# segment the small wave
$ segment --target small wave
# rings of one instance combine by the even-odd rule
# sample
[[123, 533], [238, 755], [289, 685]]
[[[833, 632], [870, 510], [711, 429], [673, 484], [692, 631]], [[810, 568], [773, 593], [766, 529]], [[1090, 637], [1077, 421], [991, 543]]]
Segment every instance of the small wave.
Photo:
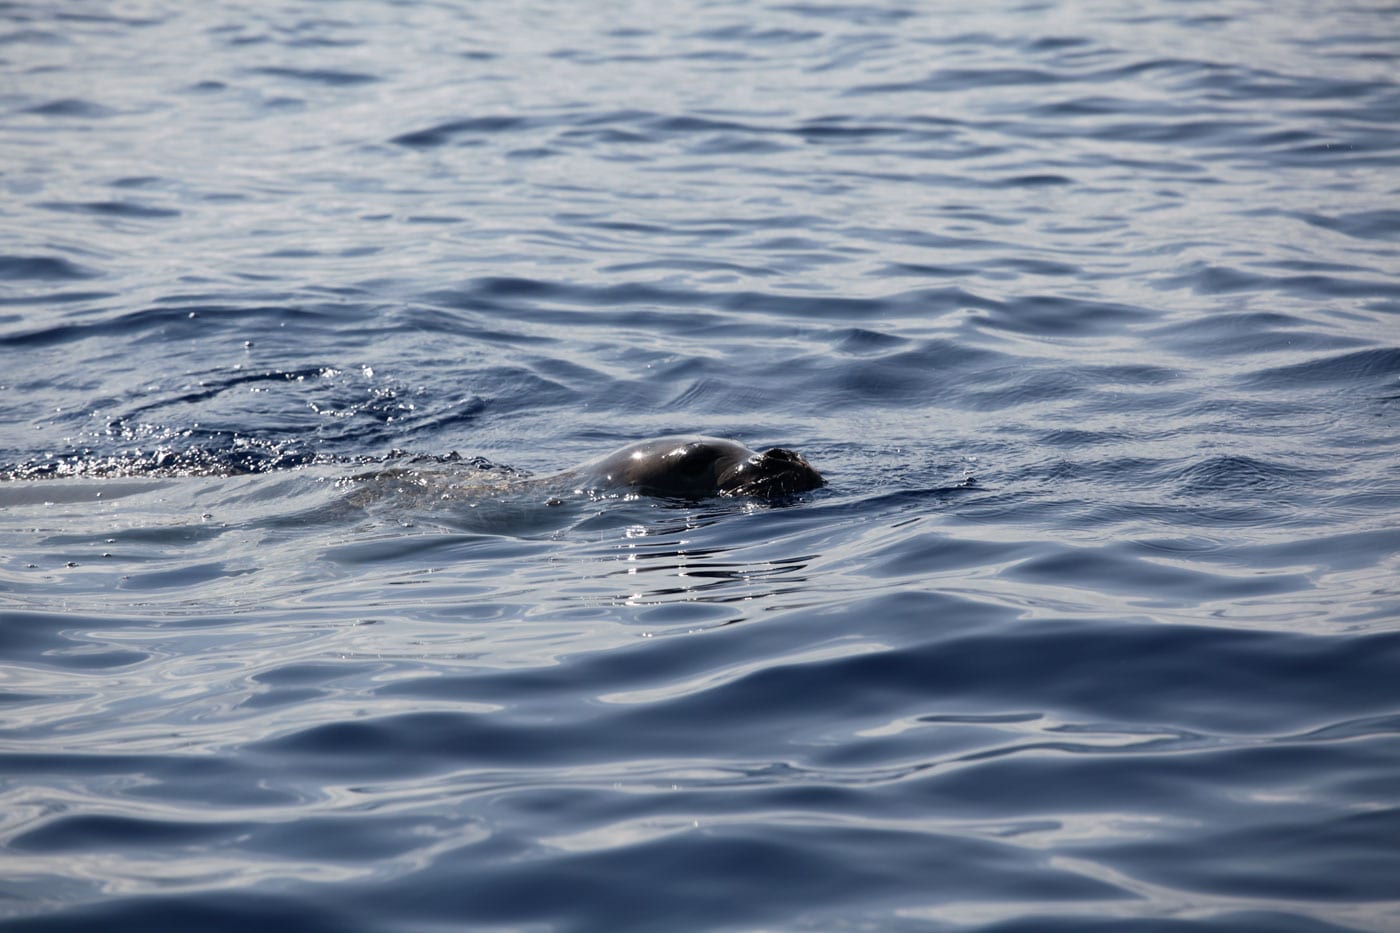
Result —
[[1177, 493], [1182, 496], [1221, 493], [1234, 493], [1242, 491], [1283, 490], [1313, 482], [1325, 475], [1324, 471], [1240, 455], [1217, 455], [1198, 461], [1177, 471], [1174, 478], [1178, 486]]
[[103, 337], [120, 337], [136, 340], [145, 335], [153, 339], [172, 339], [182, 336], [193, 336], [216, 329], [244, 327], [256, 323], [279, 327], [294, 324], [312, 325], [324, 322], [330, 314], [337, 312], [343, 321], [345, 312], [343, 308], [327, 309], [250, 304], [232, 305], [184, 304], [172, 295], [172, 306], [140, 308], [93, 320], [56, 324], [0, 335], [0, 347], [42, 347], [72, 343]]
[[57, 818], [46, 822], [39, 827], [13, 836], [7, 842], [17, 850], [36, 853], [53, 853], [85, 850], [92, 845], [133, 847], [190, 845], [195, 843], [208, 844], [234, 835], [240, 827], [230, 824], [181, 822], [108, 815], [77, 815]]
[[79, 280], [92, 278], [101, 274], [60, 257], [42, 256], [19, 256], [8, 255], [0, 257], [0, 280]]
[[87, 119], [97, 119], [110, 117], [118, 113], [114, 109], [94, 102], [76, 98], [63, 98], [28, 108], [25, 112], [41, 116], [56, 117], [75, 117]]
[[38, 206], [54, 211], [136, 219], [162, 219], [180, 217], [183, 213], [178, 209], [159, 207], [128, 201], [110, 201], [76, 202], [53, 201], [40, 203]]
[[1374, 279], [1368, 280], [1320, 274], [1281, 276], [1272, 276], [1221, 265], [1201, 262], [1195, 264], [1189, 271], [1159, 279], [1152, 285], [1161, 290], [1187, 287], [1196, 294], [1225, 294], [1250, 291], [1270, 291], [1290, 295], [1303, 295], [1319, 298], [1375, 298], [1400, 299], [1400, 283]]
[[1242, 374], [1237, 377], [1244, 385], [1261, 388], [1297, 389], [1303, 386], [1318, 386], [1352, 384], [1358, 386], [1375, 385], [1400, 376], [1400, 348], [1388, 347], [1364, 350], [1311, 360], [1295, 364], [1264, 369]]
[[841, 4], [797, 3], [777, 5], [774, 9], [816, 19], [833, 19], [856, 25], [894, 25], [917, 16], [916, 10], [901, 6], [889, 6]]
[[1188, 321], [1166, 324], [1153, 332], [1167, 339], [1171, 347], [1178, 352], [1201, 358], [1221, 357], [1282, 351], [1294, 353], [1305, 352], [1321, 355], [1331, 351], [1354, 347], [1360, 342], [1355, 338], [1320, 330], [1316, 324], [1298, 316], [1271, 311], [1267, 312], [1236, 311], [1205, 316], [1194, 316]]
[[1041, 69], [1021, 68], [989, 68], [985, 69], [942, 69], [916, 81], [888, 82], [856, 85], [843, 91], [843, 96], [864, 96], [914, 92], [931, 92], [935, 93], [960, 92], [978, 88], [1057, 84], [1067, 79], [1063, 74]]
[[1315, 213], [1297, 212], [1290, 215], [1313, 226], [1334, 231], [1359, 239], [1400, 240], [1400, 210], [1374, 210], [1340, 214], [1334, 216]]
[[521, 117], [501, 116], [484, 116], [450, 121], [425, 129], [402, 134], [392, 138], [392, 142], [402, 146], [421, 149], [438, 147], [460, 137], [468, 137], [484, 134], [494, 134], [525, 129], [534, 123]]
[[376, 76], [364, 73], [321, 69], [302, 69], [286, 67], [264, 67], [253, 69], [253, 73], [263, 75], [331, 86], [351, 86], [371, 83], [381, 80]]

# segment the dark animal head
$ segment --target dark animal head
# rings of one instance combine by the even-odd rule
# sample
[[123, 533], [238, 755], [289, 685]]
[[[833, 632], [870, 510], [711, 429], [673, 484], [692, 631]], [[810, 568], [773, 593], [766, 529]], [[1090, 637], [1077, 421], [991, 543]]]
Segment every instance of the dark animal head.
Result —
[[745, 496], [776, 498], [817, 488], [825, 484], [822, 478], [798, 453], [778, 447], [760, 454], [735, 441], [699, 435], [680, 435], [635, 443], [573, 471], [603, 488], [624, 486], [647, 495], [693, 500], [719, 496]]
[[786, 448], [774, 448], [741, 461], [719, 475], [718, 494], [725, 496], [751, 496], [765, 498], [776, 498], [820, 488], [826, 483], [821, 476], [800, 454]]

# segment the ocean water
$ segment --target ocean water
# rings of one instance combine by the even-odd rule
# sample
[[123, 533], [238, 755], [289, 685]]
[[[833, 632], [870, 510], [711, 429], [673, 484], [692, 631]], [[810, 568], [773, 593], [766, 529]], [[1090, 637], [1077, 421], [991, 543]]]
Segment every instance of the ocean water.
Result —
[[[712, 2], [20, 2], [0, 5], [0, 927], [13, 930], [499, 930], [1384, 931], [1400, 929], [1400, 23], [1392, 2]], [[780, 502], [580, 495], [552, 506], [511, 470], [545, 476], [640, 438], [690, 431], [800, 449], [830, 485]]]

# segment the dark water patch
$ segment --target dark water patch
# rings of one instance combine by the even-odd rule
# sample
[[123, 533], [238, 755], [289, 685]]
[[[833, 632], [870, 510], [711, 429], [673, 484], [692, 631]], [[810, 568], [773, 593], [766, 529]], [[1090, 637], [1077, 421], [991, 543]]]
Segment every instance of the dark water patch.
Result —
[[[726, 119], [716, 115], [672, 114], [635, 110], [623, 110], [601, 113], [555, 114], [547, 116], [493, 116], [455, 120], [393, 138], [393, 142], [414, 148], [433, 148], [461, 138], [465, 144], [478, 145], [478, 137], [499, 133], [549, 129], [573, 149], [586, 142], [613, 145], [655, 144], [667, 141], [685, 141], [687, 153], [738, 152], [782, 152], [790, 148], [793, 140], [811, 144], [838, 145], [861, 144], [880, 138], [920, 143], [948, 139], [950, 121], [922, 122], [877, 122], [858, 116], [842, 114], [829, 115], [795, 124]], [[1054, 175], [1030, 175], [996, 184], [1058, 184]], [[955, 155], [966, 158], [987, 149], [957, 149]]]
[[115, 422], [109, 427], [113, 433], [125, 433], [123, 422], [136, 419], [157, 410], [175, 405], [192, 404], [212, 399], [232, 389], [268, 382], [303, 384], [309, 380], [314, 381], [339, 375], [339, 371], [326, 367], [309, 367], [292, 370], [263, 370], [246, 372], [239, 370], [236, 374], [217, 377], [212, 376], [201, 379], [196, 386], [188, 386], [179, 394], [162, 398], [156, 401], [130, 407], [125, 410], [122, 421]]
[[[1083, 68], [1063, 67], [1056, 69], [1020, 67], [968, 68], [939, 69], [916, 81], [855, 85], [842, 93], [849, 95], [916, 92], [942, 93], [990, 88], [1026, 86], [1049, 87], [1075, 83], [1090, 83], [1106, 85], [1121, 81], [1150, 78], [1154, 76], [1178, 78], [1212, 67], [1196, 61], [1166, 58], [1145, 60], [1106, 68]], [[1147, 102], [1131, 109], [1138, 114], [1154, 106], [1156, 102]], [[956, 44], [965, 44], [965, 37], [953, 39]]]
[[951, 278], [964, 278], [973, 277], [981, 274], [981, 270], [970, 266], [918, 264], [914, 263], [900, 263], [885, 266], [877, 272], [880, 276], [897, 275], [910, 275], [944, 279]]
[[899, 6], [875, 7], [864, 5], [838, 4], [805, 4], [786, 4], [775, 6], [776, 10], [819, 19], [832, 19], [855, 25], [894, 25], [919, 15], [915, 10]]
[[460, 302], [449, 294], [444, 302], [448, 309], [413, 306], [400, 310], [396, 316], [404, 326], [425, 334], [469, 340], [484, 346], [501, 346], [544, 347], [557, 343], [558, 338], [546, 333], [523, 333], [503, 328], [499, 322], [469, 317], [460, 313], [465, 302]]
[[[295, 762], [303, 773], [342, 779], [371, 780], [403, 773], [404, 763], [412, 761], [415, 773], [439, 773], [476, 762], [540, 764], [553, 760], [559, 748], [570, 745], [565, 727], [539, 724], [526, 728], [514, 728], [499, 715], [425, 712], [368, 720], [313, 726], [279, 738], [266, 740], [248, 748], [247, 752], [266, 762]], [[596, 760], [609, 754], [605, 745], [589, 751], [573, 746], [588, 759]]]
[[[1400, 810], [1392, 807], [1365, 813], [1339, 814], [1328, 820], [1284, 821], [1266, 828], [1229, 829], [1181, 840], [1096, 847], [1099, 855], [1127, 866], [1136, 876], [1157, 884], [1220, 895], [1298, 898], [1311, 901], [1388, 901], [1394, 897], [1393, 879], [1400, 870], [1400, 854], [1383, 841], [1400, 832]], [[1186, 849], [1197, 854], [1187, 860], [1181, 857]]]
[[925, 134], [913, 132], [911, 127], [865, 122], [855, 122], [858, 118], [842, 115], [826, 117], [805, 122], [791, 131], [797, 135], [809, 141], [844, 141], [894, 136], [921, 136]]
[[1384, 280], [1366, 280], [1319, 275], [1270, 276], [1221, 265], [1197, 263], [1189, 272], [1157, 279], [1152, 286], [1162, 290], [1186, 288], [1197, 294], [1228, 294], [1240, 292], [1263, 291], [1316, 298], [1400, 298], [1400, 285]]
[[[835, 521], [876, 511], [898, 515], [924, 509], [940, 511], [957, 501], [984, 493], [976, 477], [960, 476], [955, 468], [937, 471], [953, 477], [953, 481], [945, 485], [918, 485], [919, 480], [927, 480], [930, 470], [927, 464], [913, 464], [907, 473], [892, 469], [888, 485], [882, 485], [874, 491], [859, 492], [855, 497], [822, 501], [816, 513], [826, 519]], [[834, 474], [827, 477], [833, 484], [842, 483], [843, 477]]]
[[0, 336], [0, 346], [35, 348], [73, 343], [100, 338], [121, 338], [156, 342], [206, 334], [211, 330], [228, 331], [258, 323], [310, 325], [324, 322], [335, 317], [347, 318], [346, 309], [244, 305], [188, 305], [182, 303], [183, 296], [169, 296], [173, 307], [148, 307], [81, 323], [58, 324]]
[[1340, 273], [1344, 274], [1357, 273], [1375, 274], [1377, 271], [1374, 266], [1365, 266], [1304, 259], [1280, 259], [1271, 261], [1254, 263], [1259, 268], [1281, 269], [1293, 272], [1305, 272]]
[[859, 357], [864, 356], [885, 355], [895, 350], [907, 347], [910, 341], [882, 332], [860, 328], [850, 328], [834, 333], [831, 337], [831, 349], [835, 352], [846, 355]]
[[[1390, 709], [1390, 670], [1400, 654], [1400, 642], [1393, 633], [1333, 639], [1182, 626], [1041, 623], [1010, 641], [994, 632], [935, 638], [925, 644], [806, 663], [770, 664], [734, 680], [698, 692], [629, 709], [614, 717], [616, 727], [666, 743], [673, 729], [688, 734], [695, 752], [722, 741], [717, 732], [700, 731], [695, 724], [721, 724], [737, 729], [733, 743], [760, 742], [765, 720], [782, 721], [793, 715], [815, 729], [828, 704], [858, 703], [865, 714], [878, 719], [878, 710], [903, 707], [913, 697], [926, 704], [994, 697], [1002, 708], [1052, 708], [1077, 718], [1146, 723], [1169, 721], [1181, 727], [1208, 732], [1249, 732], [1278, 723], [1274, 716], [1305, 723], [1321, 708], [1333, 716], [1367, 715]], [[1118, 573], [1136, 573], [1141, 568], [1119, 565]], [[825, 697], [815, 708], [810, 698]]]
[[990, 182], [993, 187], [1026, 188], [1035, 188], [1071, 185], [1075, 183], [1072, 179], [1063, 175], [1041, 173], [1043, 174], [1035, 174], [1011, 176]]
[[1036, 442], [1043, 445], [1072, 449], [1083, 449], [1105, 444], [1118, 444], [1124, 441], [1128, 435], [1116, 432], [1095, 431], [1071, 428], [1050, 431], [1037, 437]]
[[[337, 546], [327, 551], [326, 556], [338, 565], [350, 568], [368, 568], [378, 564], [387, 565], [410, 558], [446, 565], [475, 556], [507, 560], [524, 558], [537, 551], [540, 545], [526, 539], [551, 535], [568, 526], [573, 518], [563, 510], [549, 506], [538, 498], [517, 509], [503, 508], [504, 518], [495, 522], [499, 527], [492, 529], [494, 502], [483, 519], [475, 510], [458, 515], [435, 515], [440, 533], [416, 536], [409, 542], [381, 538]], [[505, 607], [487, 605], [456, 612], [453, 617], [489, 620], [505, 616]], [[410, 501], [415, 489], [422, 489], [419, 477], [408, 476], [402, 490], [389, 489], [390, 493], [401, 491]], [[287, 525], [299, 524], [304, 518], [294, 515]], [[385, 478], [371, 477], [383, 490]], [[432, 529], [421, 512], [419, 518]], [[530, 525], [530, 515], [535, 517], [536, 525]], [[404, 528], [413, 524], [405, 519]]]
[[1392, 716], [1380, 716], [1378, 717], [1364, 717], [1327, 725], [1297, 737], [1301, 740], [1316, 741], [1342, 741], [1376, 735], [1400, 735], [1400, 717]]
[[382, 79], [374, 75], [362, 73], [324, 69], [304, 69], [288, 67], [261, 67], [253, 69], [251, 73], [303, 82], [319, 84], [336, 87], [353, 86], [373, 83]]
[[692, 37], [713, 41], [779, 45], [808, 42], [822, 38], [823, 32], [808, 30], [801, 31], [786, 29], [757, 29], [749, 24], [736, 24], [727, 26], [697, 31]]
[[1297, 389], [1304, 386], [1318, 387], [1344, 385], [1378, 388], [1378, 384], [1400, 376], [1400, 347], [1370, 349], [1309, 360], [1300, 363], [1262, 369], [1240, 375], [1236, 378], [1245, 385], [1254, 388], [1285, 389]]
[[[828, 911], [838, 916], [860, 904], [882, 904], [885, 911], [924, 901], [915, 893], [918, 878], [945, 877], [969, 896], [998, 901], [1019, 895], [1052, 900], [1123, 896], [1114, 886], [1048, 865], [1045, 860], [1002, 843], [950, 834], [938, 837], [933, 845], [921, 844], [917, 833], [895, 828], [811, 825], [776, 818], [760, 828], [731, 825], [722, 820], [708, 832], [677, 831], [596, 852], [559, 852], [521, 876], [494, 868], [464, 872], [467, 865], [504, 865], [507, 853], [464, 849], [388, 891], [366, 890], [365, 900], [425, 924], [466, 917], [481, 925], [524, 922], [552, 926], [573, 922], [581, 928], [644, 929], [657, 922], [666, 927], [682, 927], [701, 914], [719, 926], [769, 925], [789, 921], [800, 927], [819, 924]], [[645, 865], [678, 883], [621, 896], [616, 879], [632, 877]], [[528, 891], [551, 890], [550, 899], [530, 898]], [[471, 880], [449, 886], [442, 883], [447, 875]], [[700, 876], [717, 879], [714, 885], [697, 883]], [[1008, 885], [1006, 877], [1018, 877], [1021, 886]], [[989, 870], [993, 865], [1009, 871], [1006, 875]]]
[[562, 154], [560, 150], [544, 147], [526, 147], [528, 148], [515, 149], [508, 152], [507, 157], [514, 160], [535, 160], [551, 158]]
[[1159, 409], [1162, 398], [1142, 394], [1129, 404], [1122, 398], [1108, 399], [1105, 393], [1113, 387], [1168, 384], [1178, 377], [1170, 371], [1160, 372], [1151, 367], [1123, 370], [1111, 368], [1052, 369], [1005, 363], [992, 368], [985, 368], [966, 384], [949, 386], [949, 391], [943, 396], [949, 406], [972, 411], [995, 411], [1020, 406], [1042, 406], [1069, 399], [1081, 399], [1085, 407], [1092, 408], [1095, 398], [1120, 411], [1142, 408]]
[[504, 116], [485, 116], [448, 121], [429, 128], [399, 135], [392, 138], [391, 142], [403, 146], [422, 149], [439, 147], [462, 137], [470, 140], [476, 136], [523, 130], [535, 126], [536, 122], [522, 117]]
[[650, 114], [638, 122], [652, 134], [663, 135], [686, 135], [696, 133], [739, 133], [762, 132], [763, 128], [731, 120], [722, 120], [710, 117], [687, 115]]
[[201, 844], [206, 845], [228, 837], [244, 828], [236, 824], [181, 822], [115, 816], [77, 815], [51, 819], [34, 828], [10, 838], [9, 844], [19, 850], [40, 853], [68, 852], [110, 848], [139, 849]]
[[76, 931], [88, 929], [139, 929], [157, 931], [203, 930], [212, 933], [237, 933], [255, 928], [299, 930], [308, 933], [343, 933], [350, 930], [371, 931], [384, 928], [368, 924], [363, 915], [353, 916], [340, 907], [314, 899], [257, 895], [242, 892], [236, 895], [213, 893], [120, 898], [100, 904], [77, 907], [46, 916], [28, 917], [16, 922], [12, 928], [36, 931]]
[[146, 175], [120, 176], [109, 183], [111, 187], [122, 189], [158, 187], [163, 184], [166, 180], [156, 176]]
[[1353, 348], [1365, 342], [1336, 332], [1319, 331], [1314, 324], [1294, 315], [1277, 312], [1223, 310], [1210, 315], [1194, 317], [1188, 322], [1168, 324], [1154, 330], [1154, 334], [1166, 339], [1172, 348], [1198, 358], [1225, 358], [1243, 354], [1286, 353], [1320, 353]]
[[1022, 45], [1026, 51], [1033, 53], [1052, 52], [1057, 52], [1069, 49], [1076, 49], [1090, 47], [1094, 44], [1087, 38], [1071, 36], [1043, 36], [1027, 41]]
[[1096, 459], [1065, 459], [1050, 457], [1016, 477], [1021, 480], [1033, 478], [1040, 481], [1054, 484], [1075, 483], [1097, 483], [1115, 475], [1121, 478], [1126, 486], [1148, 485], [1155, 486], [1161, 481], [1163, 460], [1138, 456], [1121, 456]]
[[[181, 782], [200, 783], [207, 792], [211, 781], [238, 771], [238, 767], [226, 760], [202, 759], [198, 757], [139, 753], [123, 754], [110, 754], [71, 750], [62, 752], [0, 751], [0, 762], [7, 774], [29, 777], [52, 775], [71, 777], [99, 775], [160, 775], [167, 780], [161, 786], [169, 792], [172, 784]], [[237, 777], [246, 779], [247, 773], [238, 773]]]
[[1186, 496], [1270, 491], [1281, 492], [1296, 488], [1301, 489], [1309, 488], [1328, 475], [1326, 471], [1279, 462], [1272, 462], [1239, 455], [1215, 455], [1193, 463], [1177, 472], [1174, 478], [1177, 484], [1177, 495]]
[[[565, 306], [620, 308], [642, 305], [688, 309], [697, 307], [750, 314], [841, 320], [874, 318], [901, 307], [950, 308], [983, 301], [957, 289], [935, 290], [902, 293], [883, 298], [854, 298], [747, 291], [700, 291], [666, 288], [641, 282], [599, 287], [531, 279], [492, 277], [473, 280], [463, 289], [423, 295], [425, 301], [476, 311], [511, 310], [540, 318], [542, 302], [547, 300]], [[644, 312], [612, 310], [607, 321], [598, 321], [596, 316], [571, 316], [571, 324], [609, 326], [609, 321], [635, 322], [633, 327], [645, 324]]]
[[[1140, 114], [1151, 106], [1139, 101], [1131, 101], [1099, 94], [1052, 101], [1033, 108], [1030, 112], [1038, 117], [1057, 118], [1099, 117], [1129, 113]], [[1175, 113], [1176, 109], [1168, 106], [1158, 105], [1164, 115]]]
[[1343, 214], [1334, 216], [1314, 213], [1299, 212], [1288, 215], [1316, 227], [1335, 231], [1358, 239], [1400, 240], [1400, 211], [1390, 210], [1372, 210]]
[[1083, 914], [1067, 909], [1056, 914], [1038, 914], [1033, 912], [1023, 918], [993, 923], [978, 928], [983, 933], [1105, 933], [1109, 931], [1152, 933], [1238, 933], [1243, 930], [1268, 930], [1274, 933], [1355, 933], [1357, 927], [1338, 925], [1310, 917], [1273, 911], [1239, 909], [1199, 910], [1191, 919], [1175, 919], [1135, 915], [1134, 911], [1125, 911], [1125, 918], [1105, 918], [1102, 911], [1094, 914]]
[[151, 592], [170, 589], [189, 589], [247, 576], [256, 571], [246, 567], [231, 567], [222, 561], [199, 564], [188, 564], [176, 570], [144, 572], [125, 575], [121, 585], [122, 589], [137, 592]]
[[986, 301], [960, 289], [937, 289], [905, 292], [878, 298], [856, 298], [794, 295], [777, 293], [737, 292], [716, 297], [715, 305], [727, 310], [839, 321], [862, 321], [904, 311], [918, 310], [933, 314], [981, 304]]
[[99, 272], [84, 267], [61, 257], [0, 255], [0, 279], [9, 280], [35, 280], [64, 281], [81, 280], [100, 276]]
[[1181, 88], [1202, 92], [1203, 99], [1268, 101], [1273, 100], [1294, 100], [1309, 101], [1335, 99], [1354, 101], [1394, 87], [1394, 82], [1359, 81], [1324, 77], [1291, 75], [1267, 69], [1230, 65], [1213, 64], [1194, 76], [1179, 82]]
[[117, 13], [62, 10], [53, 14], [54, 18], [61, 22], [69, 22], [87, 24], [94, 23], [138, 28], [158, 25], [164, 21], [164, 17], [150, 16], [146, 17], [136, 16], [124, 16]]
[[403, 816], [383, 815], [361, 821], [335, 817], [304, 819], [291, 823], [258, 826], [249, 839], [249, 851], [285, 858], [320, 862], [333, 852], [335, 861], [345, 865], [372, 863], [416, 853], [422, 846], [425, 833], [452, 834], [460, 830], [445, 816], [432, 821], [416, 813]]
[[301, 248], [290, 248], [270, 252], [265, 254], [262, 258], [276, 259], [311, 259], [320, 255], [317, 251]]
[[183, 213], [178, 209], [158, 207], [127, 201], [96, 201], [94, 202], [43, 202], [39, 206], [54, 211], [133, 219], [162, 219], [179, 217]]
[[1064, 263], [1035, 259], [1005, 258], [995, 260], [982, 264], [982, 269], [1004, 269], [1026, 275], [1064, 277], [1081, 275], [1083, 270], [1076, 266]]
[[353, 665], [322, 663], [304, 663], [302, 664], [284, 664], [272, 670], [253, 675], [251, 679], [256, 682], [280, 687], [309, 685], [316, 686], [339, 679], [356, 676], [360, 673], [359, 666]]
[[71, 647], [78, 642], [71, 634], [81, 625], [78, 619], [63, 615], [8, 610], [0, 614], [0, 649], [7, 658], [33, 658]]
[[69, 44], [70, 40], [58, 32], [40, 29], [22, 28], [0, 33], [0, 46], [9, 45], [45, 45], [60, 46]]
[[[1088, 137], [1108, 141], [1180, 146], [1207, 147], [1233, 152], [1259, 147], [1266, 136], [1268, 124], [1261, 121], [1238, 118], [1232, 119], [1223, 116], [1216, 119], [1189, 118], [1149, 122], [1125, 121], [1110, 124], [1082, 133]], [[1078, 136], [1082, 132], [1063, 130], [1065, 134]]]
[[56, 117], [70, 117], [86, 119], [100, 119], [117, 115], [117, 110], [95, 102], [78, 98], [62, 98], [28, 108], [24, 112], [41, 116]]
[[[387, 698], [415, 698], [440, 702], [455, 696], [471, 696], [475, 701], [500, 704], [523, 730], [548, 725], [545, 718], [560, 695], [594, 691], [597, 685], [606, 684], [612, 692], [609, 703], [597, 709], [577, 709], [576, 719], [630, 715], [639, 694], [652, 693], [682, 696], [704, 688], [707, 680], [752, 654], [736, 655], [737, 646], [725, 639], [648, 639], [608, 652], [591, 653], [575, 658], [567, 668], [550, 667], [503, 671], [485, 669], [465, 674], [416, 678], [381, 685], [376, 692]], [[917, 592], [871, 597], [847, 608], [824, 611], [825, 620], [803, 614], [802, 622], [836, 638], [844, 634], [844, 621], [861, 613], [892, 613], [889, 618], [939, 619], [939, 632], [968, 631], [1005, 622], [1005, 614], [975, 603], [938, 593]], [[639, 626], [665, 628], [670, 624], [689, 622], [696, 607], [685, 604], [656, 605], [637, 615], [635, 621]], [[783, 631], [758, 630], [748, 634], [746, 652], [781, 656], [792, 635]], [[738, 606], [715, 602], [703, 616], [711, 621], [732, 619]], [[681, 553], [660, 551], [647, 556], [654, 560], [681, 560], [696, 556], [694, 549]], [[916, 629], [906, 634], [903, 640], [920, 640]], [[715, 688], [722, 693], [725, 680], [716, 678]]]
[[1240, 549], [1240, 559], [1257, 561], [1259, 565], [1268, 567], [1311, 566], [1336, 572], [1363, 570], [1379, 554], [1400, 555], [1400, 531], [1382, 530], [1303, 535], [1285, 542], [1257, 545]]
[[[1003, 243], [981, 237], [953, 236], [942, 233], [935, 233], [924, 229], [902, 228], [874, 228], [855, 226], [846, 230], [862, 239], [880, 243], [891, 243], [909, 247], [920, 247], [929, 249], [990, 250], [1002, 247]], [[821, 243], [812, 243], [819, 247]]]
[[71, 645], [49, 652], [42, 662], [29, 661], [31, 665], [52, 667], [66, 672], [71, 675], [84, 673], [97, 674], [112, 670], [130, 669], [150, 660], [149, 655], [139, 652], [110, 649], [89, 645]]
[[305, 98], [290, 96], [275, 96], [267, 98], [260, 102], [260, 107], [269, 112], [284, 111], [298, 111], [306, 108], [307, 102]]
[[865, 556], [871, 563], [873, 577], [916, 577], [922, 574], [944, 573], [964, 568], [975, 568], [1011, 563], [1025, 556], [1030, 548], [1023, 543], [1011, 544], [959, 540], [939, 533], [924, 533], [903, 537], [898, 544], [874, 550]]
[[856, 85], [843, 91], [843, 96], [864, 96], [916, 92], [945, 93], [966, 91], [979, 88], [1050, 85], [1066, 80], [1062, 74], [1046, 70], [1026, 68], [991, 68], [987, 69], [941, 69], [915, 81], [895, 82]]
[[746, 276], [769, 277], [781, 274], [777, 270], [765, 267], [749, 266], [726, 262], [721, 262], [684, 258], [673, 258], [614, 264], [606, 267], [602, 271], [610, 273], [623, 273], [653, 270], [668, 270], [707, 273], [733, 273]]
[[717, 133], [687, 145], [686, 152], [695, 155], [743, 154], [763, 154], [783, 152], [788, 146], [772, 140], [761, 140], [730, 134]]
[[838, 366], [825, 356], [790, 362], [785, 371], [785, 379], [789, 381], [799, 378], [827, 405], [841, 407], [876, 405], [899, 409], [918, 401], [932, 398], [947, 399], [950, 403], [965, 397], [963, 382], [971, 371], [979, 371], [1001, 355], [989, 350], [974, 350], [943, 340], [927, 340], [913, 348], [867, 349], [857, 354], [844, 353]]
[[1011, 578], [1075, 586], [1087, 586], [1099, 592], [1130, 593], [1145, 604], [1195, 605], [1202, 601], [1239, 600], [1309, 589], [1306, 578], [1296, 574], [1253, 575], [1241, 577], [1129, 558], [1110, 549], [1092, 548], [1073, 548], [1026, 560], [1006, 573]]
[[1300, 146], [1270, 154], [1265, 163], [1281, 167], [1338, 169], [1392, 166], [1400, 149], [1400, 134], [1392, 135], [1373, 132], [1368, 133], [1356, 132], [1351, 137], [1341, 140], [1328, 139], [1309, 146]]

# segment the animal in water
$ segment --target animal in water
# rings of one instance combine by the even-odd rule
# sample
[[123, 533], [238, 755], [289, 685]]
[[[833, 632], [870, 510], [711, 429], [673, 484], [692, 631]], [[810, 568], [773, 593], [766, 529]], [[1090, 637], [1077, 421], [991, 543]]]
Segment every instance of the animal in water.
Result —
[[678, 435], [637, 442], [563, 473], [558, 477], [594, 489], [627, 489], [644, 495], [691, 500], [718, 496], [778, 498], [816, 489], [826, 484], [823, 478], [798, 452], [779, 447], [759, 453], [736, 441], [700, 435]]

